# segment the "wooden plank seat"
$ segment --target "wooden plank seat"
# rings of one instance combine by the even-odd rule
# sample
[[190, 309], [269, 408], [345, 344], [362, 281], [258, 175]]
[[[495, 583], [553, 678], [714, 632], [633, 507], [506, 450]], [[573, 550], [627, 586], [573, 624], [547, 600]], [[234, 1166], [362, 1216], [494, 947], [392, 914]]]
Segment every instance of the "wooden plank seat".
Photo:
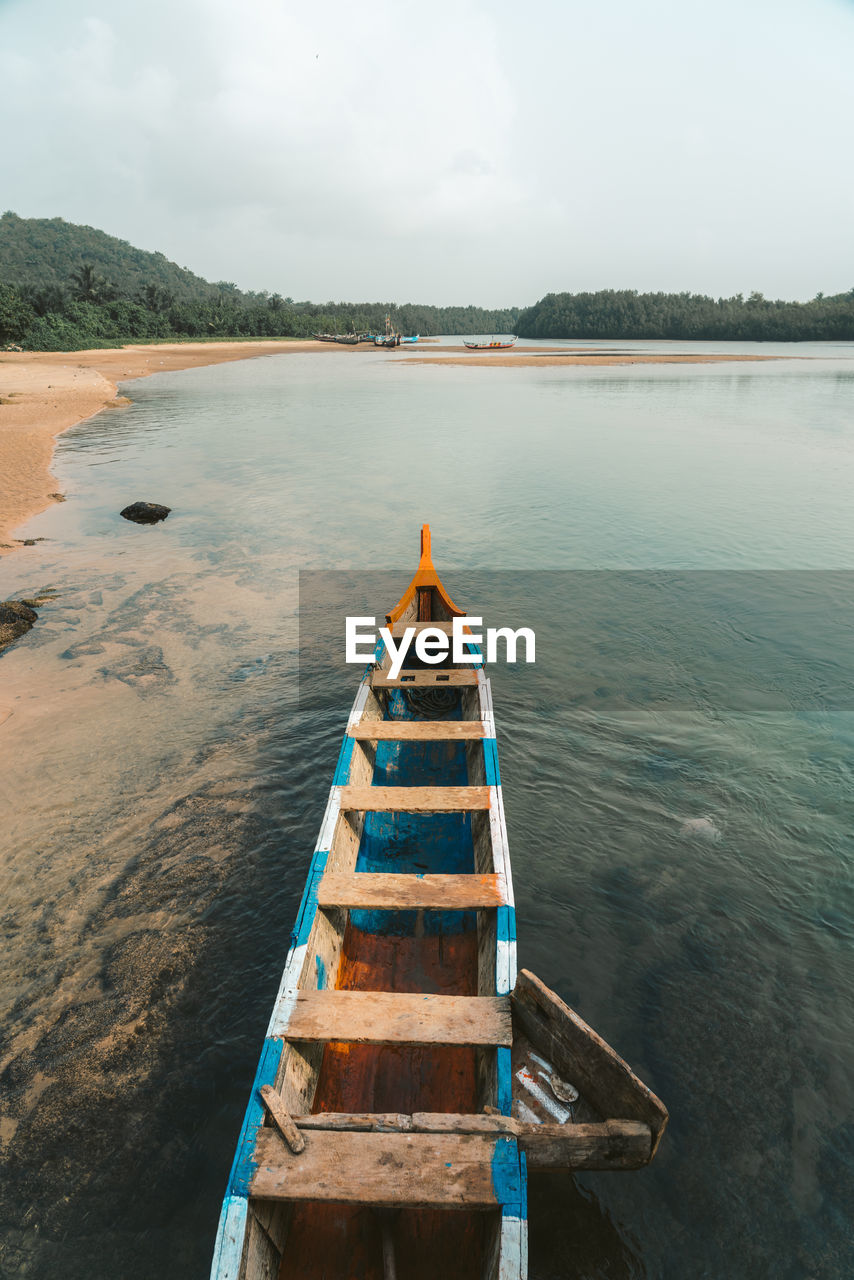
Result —
[[[307, 1135], [306, 1149], [298, 1156], [291, 1153], [275, 1130], [263, 1127], [257, 1133], [249, 1192], [253, 1199], [292, 1201], [322, 1201], [334, 1203], [398, 1207], [492, 1209], [499, 1205], [493, 1172], [496, 1164], [519, 1165], [512, 1139], [493, 1135], [465, 1134], [314, 1132]], [[508, 1147], [506, 1153], [496, 1151], [500, 1143]]]
[[284, 1034], [286, 1040], [322, 1042], [335, 1041], [372, 1044], [427, 1044], [512, 1046], [512, 1028], [509, 996], [448, 996], [418, 993], [398, 993], [351, 990], [296, 991]]
[[327, 872], [319, 884], [317, 901], [320, 908], [345, 907], [372, 910], [410, 910], [415, 909], [460, 910], [498, 907], [506, 901], [498, 875], [493, 874], [415, 874], [411, 873]]
[[490, 809], [490, 790], [489, 786], [425, 787], [395, 787], [344, 785], [341, 790], [341, 810], [356, 810], [386, 812], [446, 812]]
[[449, 721], [390, 720], [392, 721], [365, 721], [349, 728], [349, 736], [360, 741], [393, 741], [426, 740], [446, 741], [476, 739], [487, 737], [484, 722], [477, 720]]
[[478, 684], [478, 671], [470, 668], [429, 669], [402, 669], [397, 677], [393, 678], [381, 670], [374, 670], [371, 675], [371, 684], [373, 688], [445, 687], [469, 686]]

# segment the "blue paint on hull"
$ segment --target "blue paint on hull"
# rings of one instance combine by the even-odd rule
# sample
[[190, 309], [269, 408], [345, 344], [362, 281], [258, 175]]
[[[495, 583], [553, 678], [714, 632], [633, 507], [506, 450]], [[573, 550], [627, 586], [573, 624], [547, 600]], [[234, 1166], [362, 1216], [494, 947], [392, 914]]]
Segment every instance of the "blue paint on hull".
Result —
[[483, 742], [486, 785], [497, 786], [501, 785], [496, 739], [487, 737]]
[[497, 1077], [497, 1106], [501, 1114], [509, 1116], [512, 1110], [512, 1064], [511, 1049], [507, 1047], [498, 1047], [496, 1051], [497, 1059], [496, 1063]]
[[522, 1218], [526, 1216], [525, 1193], [522, 1164], [517, 1144], [514, 1138], [507, 1137], [496, 1140], [491, 1167], [492, 1183], [497, 1203], [502, 1206], [506, 1215]]
[[325, 870], [329, 852], [325, 850], [318, 850], [313, 855], [296, 922], [291, 935], [291, 945], [300, 945], [307, 943], [317, 909], [317, 895], [320, 881]]
[[277, 1037], [267, 1037], [265, 1041], [243, 1122], [227, 1189], [227, 1196], [248, 1196], [252, 1177], [257, 1167], [253, 1157], [257, 1131], [263, 1124], [265, 1109], [258, 1090], [265, 1084], [275, 1087], [277, 1073], [285, 1041]]
[[355, 742], [349, 735], [345, 735], [342, 744], [333, 779], [333, 786], [345, 786], [349, 781], [350, 768]]
[[504, 905], [497, 909], [497, 938], [499, 942], [516, 942], [516, 914], [514, 906]]

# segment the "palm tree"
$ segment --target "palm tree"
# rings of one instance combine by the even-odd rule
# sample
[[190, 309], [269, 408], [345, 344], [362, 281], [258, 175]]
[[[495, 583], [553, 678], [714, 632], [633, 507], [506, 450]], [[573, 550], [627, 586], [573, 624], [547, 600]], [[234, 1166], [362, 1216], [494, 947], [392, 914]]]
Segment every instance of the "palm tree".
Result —
[[73, 290], [74, 296], [77, 300], [97, 304], [114, 299], [117, 294], [117, 288], [97, 273], [93, 264], [84, 262], [72, 275]]

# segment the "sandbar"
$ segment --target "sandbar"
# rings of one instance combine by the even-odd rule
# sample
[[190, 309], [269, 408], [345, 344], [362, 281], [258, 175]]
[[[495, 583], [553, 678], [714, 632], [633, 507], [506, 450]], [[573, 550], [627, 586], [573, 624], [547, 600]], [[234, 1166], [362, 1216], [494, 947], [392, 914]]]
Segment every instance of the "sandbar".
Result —
[[421, 356], [408, 355], [407, 364], [451, 365], [473, 367], [551, 367], [608, 366], [646, 364], [701, 364], [723, 362], [749, 362], [773, 360], [780, 357], [756, 354], [635, 352], [585, 348], [521, 348], [499, 352], [457, 352], [446, 354], [447, 348], [442, 348], [440, 353]]

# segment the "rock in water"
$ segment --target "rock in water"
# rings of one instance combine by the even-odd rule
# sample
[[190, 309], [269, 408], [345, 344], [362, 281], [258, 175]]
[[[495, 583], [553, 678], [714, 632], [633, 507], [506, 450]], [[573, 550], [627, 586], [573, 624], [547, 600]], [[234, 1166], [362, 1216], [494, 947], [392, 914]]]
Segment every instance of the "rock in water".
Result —
[[136, 501], [125, 508], [120, 512], [121, 516], [130, 521], [143, 524], [152, 524], [165, 519], [172, 509], [159, 504], [142, 501]]
[[11, 601], [0, 602], [0, 651], [28, 631], [37, 619], [37, 612], [22, 601]]

